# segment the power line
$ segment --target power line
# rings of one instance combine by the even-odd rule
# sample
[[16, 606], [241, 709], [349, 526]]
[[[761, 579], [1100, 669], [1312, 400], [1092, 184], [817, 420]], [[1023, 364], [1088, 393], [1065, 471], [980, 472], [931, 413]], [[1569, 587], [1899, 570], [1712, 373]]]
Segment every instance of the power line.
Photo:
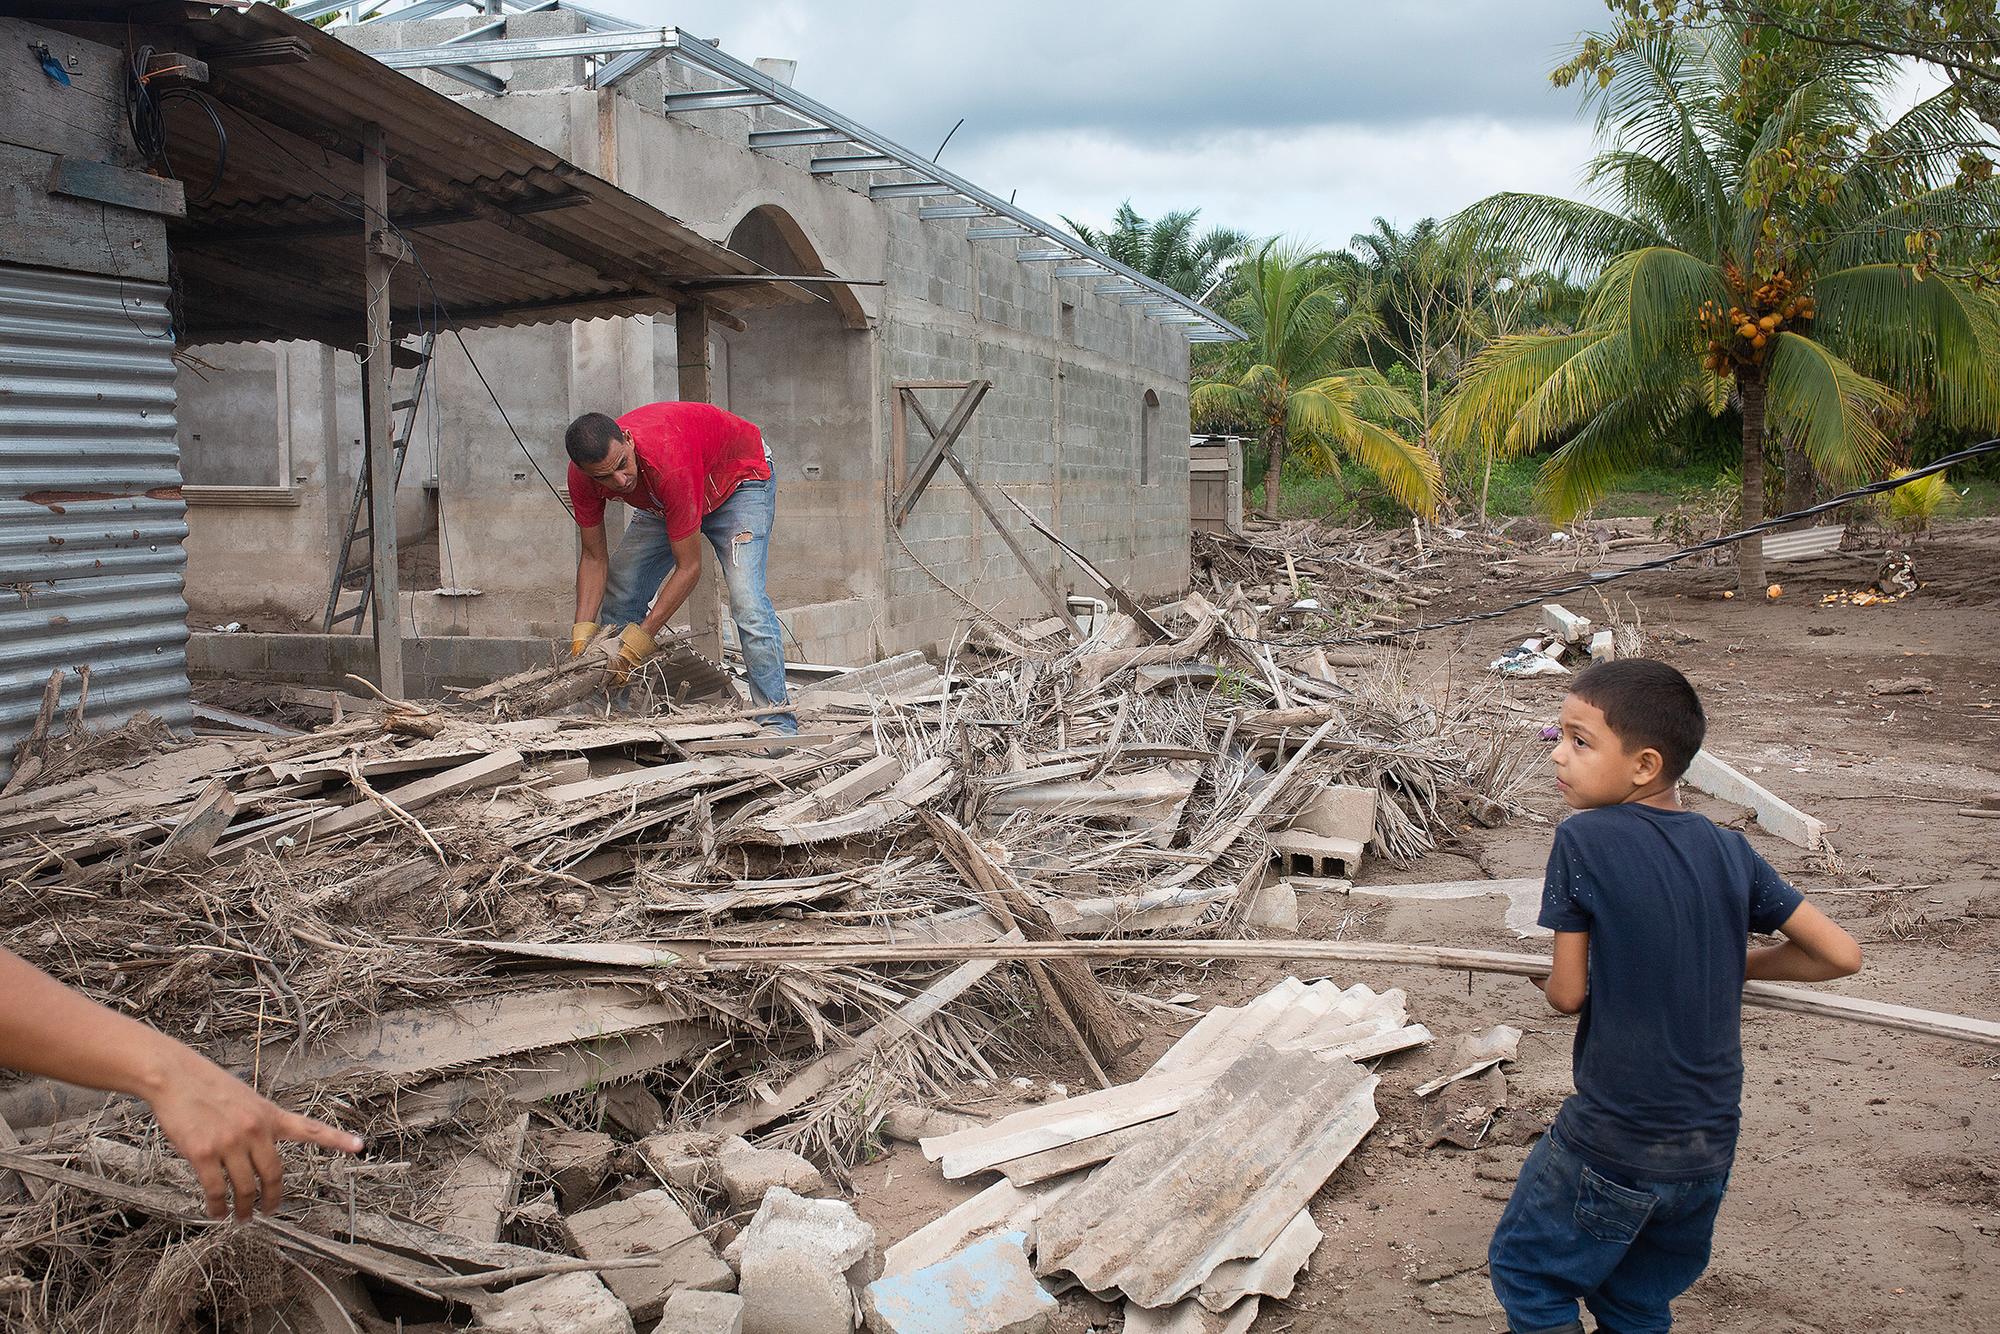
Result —
[[2000, 450], [2000, 437], [1976, 444], [1903, 474], [1864, 485], [1804, 509], [1770, 519], [1623, 569], [1600, 572], [1563, 586], [1543, 589], [1500, 607], [1417, 625], [1318, 639], [1270, 639], [1224, 632], [1237, 643], [1284, 647], [1324, 647], [1378, 642], [1445, 628], [1501, 618], [1561, 596], [1598, 587], [1643, 573], [1662, 569], [1690, 557], [1731, 544], [1772, 529], [1839, 508], [1869, 496], [1886, 492]]

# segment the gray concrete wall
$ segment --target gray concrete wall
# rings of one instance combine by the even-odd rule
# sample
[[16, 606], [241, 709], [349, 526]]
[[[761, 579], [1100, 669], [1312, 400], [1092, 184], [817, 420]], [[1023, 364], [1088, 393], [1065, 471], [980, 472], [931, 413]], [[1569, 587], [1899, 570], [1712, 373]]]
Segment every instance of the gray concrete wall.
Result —
[[[1014, 494], [1138, 595], [1179, 589], [1187, 574], [1187, 345], [1180, 329], [1148, 321], [1084, 283], [1054, 279], [1050, 265], [1016, 261], [1011, 241], [967, 241], [963, 222], [920, 220], [917, 200], [869, 200], [864, 176], [814, 177], [808, 148], [752, 153], [746, 132], [795, 124], [772, 107], [662, 115], [664, 94], [713, 85], [679, 65], [662, 61], [605, 93], [578, 88], [570, 61], [517, 65], [506, 97], [465, 96], [482, 113], [636, 193], [705, 236], [737, 247], [779, 272], [829, 272], [884, 284], [855, 288], [850, 319], [829, 303], [754, 311], [742, 331], [717, 329], [714, 398], [760, 425], [773, 445], [781, 509], [769, 584], [798, 656], [844, 663], [946, 642], [965, 613], [956, 593], [1005, 617], [1046, 615], [1047, 605], [949, 470], [942, 470], [899, 533], [886, 524], [895, 381], [992, 379], [995, 385], [959, 446], [976, 480]], [[575, 534], [457, 350], [447, 343], [434, 374], [441, 505], [451, 565], [443, 580], [480, 596], [411, 598], [420, 633], [557, 637], [569, 622]], [[678, 393], [677, 351], [670, 321], [617, 320], [469, 334], [466, 339], [535, 460], [560, 485], [562, 427], [579, 411], [617, 411]], [[323, 600], [328, 507], [317, 515], [243, 520], [288, 548], [267, 582], [292, 578], [293, 555], [318, 572], [300, 606]], [[426, 45], [465, 30], [473, 20], [453, 18], [343, 30], [363, 47]], [[240, 440], [254, 428], [232, 407], [232, 425], [196, 419], [189, 429], [231, 438], [213, 466], [252, 473]], [[1015, 520], [1023, 545], [1059, 588], [1094, 592], [1051, 547]], [[569, 15], [514, 16], [507, 35], [521, 38], [573, 28]], [[1150, 417], [1160, 445], [1141, 486], [1142, 426]], [[928, 437], [912, 420], [907, 452], [914, 459]], [[465, 86], [428, 74], [424, 81], [456, 95]], [[955, 395], [926, 394], [941, 419]], [[338, 451], [324, 466], [339, 481]]]

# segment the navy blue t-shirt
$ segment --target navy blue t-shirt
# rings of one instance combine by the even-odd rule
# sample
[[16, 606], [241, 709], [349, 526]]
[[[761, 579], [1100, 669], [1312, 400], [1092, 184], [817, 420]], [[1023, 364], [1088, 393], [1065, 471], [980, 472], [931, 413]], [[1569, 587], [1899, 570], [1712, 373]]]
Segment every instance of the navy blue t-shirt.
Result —
[[1804, 900], [1737, 832], [1720, 828], [1700, 814], [1629, 803], [1577, 812], [1558, 826], [1546, 874], [1540, 924], [1558, 932], [1589, 932], [1588, 991], [1574, 1042], [1574, 1096], [1565, 1101], [1556, 1125], [1565, 1144], [1600, 1167], [1654, 1180], [1685, 1180], [1721, 1174], [1732, 1162], [1739, 1124], [1742, 1075], [1740, 1016], [1748, 934], [1775, 931]]

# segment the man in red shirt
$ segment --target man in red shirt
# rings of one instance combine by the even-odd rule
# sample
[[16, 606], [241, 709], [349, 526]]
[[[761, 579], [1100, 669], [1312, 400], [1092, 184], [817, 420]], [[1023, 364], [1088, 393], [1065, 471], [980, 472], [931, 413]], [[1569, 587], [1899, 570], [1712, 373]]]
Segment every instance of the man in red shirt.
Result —
[[[625, 626], [612, 666], [617, 683], [654, 651], [656, 638], [697, 584], [702, 538], [713, 548], [724, 576], [753, 697], [760, 706], [788, 703], [780, 625], [765, 588], [765, 570], [775, 509], [775, 482], [767, 449], [756, 425], [705, 402], [673, 402], [646, 404], [616, 419], [594, 412], [578, 417], [567, 429], [568, 484], [575, 521], [582, 532], [571, 651], [580, 654], [598, 631], [600, 620]], [[634, 510], [616, 553], [610, 552], [602, 524], [606, 502], [621, 500]], [[782, 732], [797, 731], [793, 715], [782, 713], [769, 721]]]

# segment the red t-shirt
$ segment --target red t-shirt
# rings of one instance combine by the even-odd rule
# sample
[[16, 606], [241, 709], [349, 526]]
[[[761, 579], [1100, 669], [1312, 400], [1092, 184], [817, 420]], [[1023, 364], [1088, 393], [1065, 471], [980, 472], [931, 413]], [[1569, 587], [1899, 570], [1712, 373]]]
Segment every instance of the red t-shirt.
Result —
[[709, 403], [670, 401], [641, 406], [616, 419], [634, 445], [640, 480], [632, 493], [622, 496], [594, 482], [573, 461], [568, 468], [568, 486], [576, 524], [585, 528], [602, 525], [605, 502], [615, 499], [663, 518], [669, 540], [681, 540], [698, 531], [703, 518], [726, 501], [741, 480], [771, 478], [759, 427]]

